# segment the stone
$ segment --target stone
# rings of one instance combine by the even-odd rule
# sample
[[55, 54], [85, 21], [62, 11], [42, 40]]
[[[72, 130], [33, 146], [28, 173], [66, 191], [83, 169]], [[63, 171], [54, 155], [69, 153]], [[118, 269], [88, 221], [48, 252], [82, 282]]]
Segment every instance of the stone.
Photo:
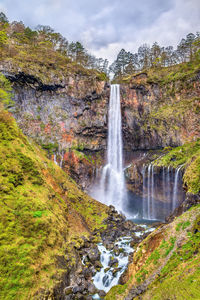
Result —
[[105, 274], [102, 280], [104, 286], [107, 287], [108, 287], [110, 282], [109, 277], [106, 273], [106, 276]]
[[88, 286], [88, 292], [91, 294], [95, 294], [97, 291], [97, 289], [93, 283], [89, 283]]
[[96, 261], [100, 260], [100, 254], [98, 249], [97, 247], [95, 248], [90, 249], [87, 253], [87, 256], [92, 263], [94, 263]]
[[90, 278], [90, 276], [91, 278], [93, 274], [92, 269], [88, 268], [84, 268], [82, 272], [83, 275], [86, 280]]
[[83, 300], [86, 298], [80, 293], [78, 293], [76, 294], [74, 299], [77, 300]]
[[95, 269], [99, 270], [103, 267], [100, 261], [95, 261], [94, 265]]
[[91, 295], [87, 295], [89, 296], [86, 296], [85, 300], [93, 300], [92, 296]]
[[118, 259], [111, 257], [109, 262], [108, 265], [110, 266], [114, 266], [112, 265], [118, 264]]
[[67, 286], [69, 287], [65, 287], [64, 290], [64, 294], [67, 295], [74, 293], [73, 292], [73, 287], [71, 286]]
[[80, 285], [81, 286], [76, 285], [78, 286], [74, 286], [73, 289], [72, 289], [74, 294], [83, 292], [84, 290], [84, 286]]
[[[102, 290], [99, 290], [98, 293], [100, 297], [105, 297], [106, 296], [106, 292]], [[113, 300], [114, 300], [114, 299], [113, 298]]]

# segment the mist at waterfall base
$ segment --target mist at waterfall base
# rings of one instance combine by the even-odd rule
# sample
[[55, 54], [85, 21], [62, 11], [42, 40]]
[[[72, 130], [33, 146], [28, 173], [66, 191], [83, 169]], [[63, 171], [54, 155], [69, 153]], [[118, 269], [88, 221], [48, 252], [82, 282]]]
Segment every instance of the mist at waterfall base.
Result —
[[94, 198], [107, 205], [113, 205], [120, 212], [125, 212], [126, 204], [126, 190], [124, 174], [123, 165], [123, 147], [122, 140], [121, 117], [120, 90], [120, 87], [117, 83], [111, 86], [110, 98], [109, 102], [108, 123], [108, 130], [107, 153], [107, 163], [104, 167], [101, 174], [100, 182], [96, 185], [91, 194]]

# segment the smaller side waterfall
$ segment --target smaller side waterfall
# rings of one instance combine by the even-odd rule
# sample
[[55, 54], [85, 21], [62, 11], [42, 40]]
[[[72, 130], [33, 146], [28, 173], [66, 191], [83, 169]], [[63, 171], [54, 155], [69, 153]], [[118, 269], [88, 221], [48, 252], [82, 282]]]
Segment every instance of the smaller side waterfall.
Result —
[[[155, 192], [154, 185], [154, 168], [153, 164], [149, 164], [148, 166], [143, 166], [143, 218], [146, 219], [152, 220], [156, 219], [155, 215], [155, 211], [156, 207], [155, 208], [155, 203], [154, 190]], [[147, 171], [147, 179], [146, 176], [146, 169]], [[146, 193], [146, 189], [147, 191], [147, 196]]]
[[142, 176], [143, 174], [143, 218], [147, 219], [148, 217], [148, 205], [146, 199], [145, 191], [146, 185], [146, 172], [147, 166], [145, 165], [143, 165]]
[[174, 187], [173, 191], [172, 206], [172, 212], [178, 205], [177, 201], [178, 187], [179, 177], [180, 175], [180, 171], [182, 167], [182, 165], [178, 167], [175, 171]]
[[143, 204], [142, 214], [143, 219], [153, 220], [157, 219], [161, 220], [168, 216], [184, 199], [185, 195], [182, 186], [182, 180], [181, 171], [182, 165], [175, 170], [169, 166], [170, 167], [163, 167], [157, 171], [155, 166], [151, 163], [148, 165], [143, 165], [142, 173], [143, 181], [143, 198], [142, 196]]

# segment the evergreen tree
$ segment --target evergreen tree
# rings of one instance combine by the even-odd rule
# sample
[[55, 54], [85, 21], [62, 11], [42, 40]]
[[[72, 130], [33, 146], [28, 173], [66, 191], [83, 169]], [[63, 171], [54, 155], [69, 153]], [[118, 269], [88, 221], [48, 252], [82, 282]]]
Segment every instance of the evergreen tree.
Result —
[[9, 21], [5, 14], [2, 12], [0, 12], [0, 22], [5, 23], [9, 23]]

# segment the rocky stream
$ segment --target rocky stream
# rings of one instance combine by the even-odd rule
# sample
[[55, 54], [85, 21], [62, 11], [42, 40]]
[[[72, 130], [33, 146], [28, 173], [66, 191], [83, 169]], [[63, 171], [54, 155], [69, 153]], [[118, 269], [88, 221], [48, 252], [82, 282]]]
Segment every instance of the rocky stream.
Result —
[[77, 269], [71, 277], [71, 282], [69, 286], [64, 289], [65, 300], [82, 299], [92, 300], [93, 299], [103, 299], [111, 288], [121, 282], [124, 273], [128, 264], [131, 260], [131, 255], [134, 251], [139, 243], [155, 228], [150, 225], [146, 225], [144, 224], [138, 225], [127, 219], [121, 214], [118, 213], [113, 206], [109, 206], [109, 216], [104, 222], [107, 226], [107, 228], [100, 231], [100, 239], [98, 242], [94, 242], [95, 238], [99, 233], [99, 231], [94, 231], [89, 239], [85, 239], [83, 245], [77, 251], [79, 265]]

